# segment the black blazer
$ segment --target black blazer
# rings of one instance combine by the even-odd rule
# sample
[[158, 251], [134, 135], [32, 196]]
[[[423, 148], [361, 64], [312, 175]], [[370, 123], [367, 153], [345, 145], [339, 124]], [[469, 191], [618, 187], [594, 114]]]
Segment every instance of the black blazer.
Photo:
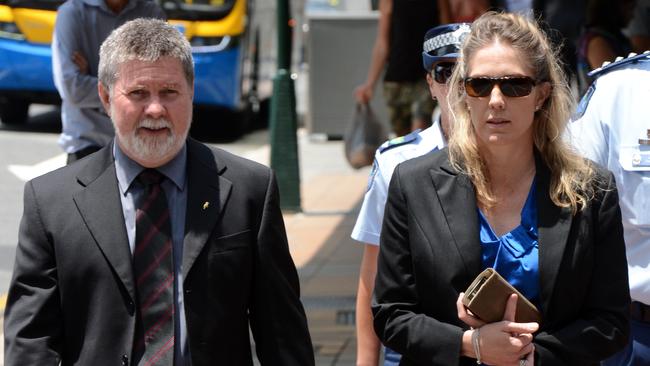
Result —
[[[130, 364], [135, 325], [135, 289], [131, 258], [119, 195], [112, 151], [110, 146], [83, 160], [28, 182], [25, 187], [24, 212], [20, 227], [15, 266], [5, 314], [5, 365], [84, 365], [114, 365]], [[298, 277], [288, 249], [275, 178], [270, 169], [218, 149], [213, 149], [188, 139], [186, 224], [183, 255], [184, 297], [189, 343], [193, 366], [210, 365], [252, 365], [249, 324], [255, 340], [257, 354], [262, 365], [314, 365], [313, 352], [304, 311], [299, 299]]]
[[[476, 360], [460, 357], [462, 332], [469, 328], [458, 319], [455, 303], [459, 295], [482, 270], [478, 215], [474, 189], [469, 179], [450, 166], [447, 149], [405, 162], [397, 167], [391, 180], [382, 231], [373, 307], [375, 331], [385, 345], [404, 355], [401, 365], [472, 365]], [[534, 336], [536, 365], [595, 365], [624, 346], [629, 334], [628, 311], [630, 302], [621, 216], [615, 184], [611, 173], [598, 169], [598, 175], [603, 182], [587, 208], [573, 216], [571, 210], [555, 206], [548, 196], [550, 173], [547, 167], [537, 158], [537, 188], [539, 261], [542, 321], [540, 329]]]

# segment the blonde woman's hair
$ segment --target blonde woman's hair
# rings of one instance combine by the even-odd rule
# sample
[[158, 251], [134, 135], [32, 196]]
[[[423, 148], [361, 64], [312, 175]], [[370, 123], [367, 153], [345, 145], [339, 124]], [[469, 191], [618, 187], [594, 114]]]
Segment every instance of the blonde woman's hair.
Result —
[[489, 12], [476, 19], [471, 27], [471, 31], [463, 45], [460, 58], [449, 83], [448, 101], [453, 119], [449, 150], [450, 160], [453, 166], [471, 179], [475, 187], [478, 202], [488, 207], [492, 206], [497, 202], [490, 188], [489, 175], [484, 161], [479, 153], [476, 137], [467, 106], [462, 82], [468, 74], [468, 62], [478, 50], [497, 41], [507, 43], [520, 53], [528, 67], [536, 73], [532, 76], [535, 80], [548, 82], [551, 87], [550, 94], [541, 107], [535, 114], [533, 132], [534, 145], [551, 173], [549, 196], [554, 204], [561, 207], [570, 207], [574, 214], [584, 208], [593, 195], [594, 189], [591, 182], [595, 174], [592, 166], [572, 149], [562, 137], [574, 106], [573, 99], [560, 64], [557, 52], [553, 50], [546, 36], [534, 22], [517, 14]]

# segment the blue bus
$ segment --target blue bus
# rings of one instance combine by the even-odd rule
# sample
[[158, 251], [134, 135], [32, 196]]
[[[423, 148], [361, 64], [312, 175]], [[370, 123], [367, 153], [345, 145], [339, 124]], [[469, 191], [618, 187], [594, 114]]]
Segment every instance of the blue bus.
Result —
[[[267, 106], [271, 93], [271, 79], [275, 69], [275, 0], [228, 0], [158, 0], [168, 18], [191, 42], [195, 64], [195, 107], [199, 112], [203, 110], [219, 110], [231, 112], [234, 117], [210, 121], [214, 130], [235, 134], [243, 133], [251, 121], [268, 110]], [[29, 105], [33, 103], [46, 104], [59, 104], [60, 100], [52, 79], [50, 44], [56, 16], [56, 10], [65, 0], [0, 0], [0, 120], [6, 124], [23, 124], [27, 119]]]

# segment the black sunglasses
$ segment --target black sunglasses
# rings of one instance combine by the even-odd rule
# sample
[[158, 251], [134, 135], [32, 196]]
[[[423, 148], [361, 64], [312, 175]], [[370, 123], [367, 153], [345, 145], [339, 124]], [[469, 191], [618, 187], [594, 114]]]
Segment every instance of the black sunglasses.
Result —
[[434, 80], [440, 84], [445, 84], [451, 76], [452, 74], [455, 63], [451, 62], [440, 62], [434, 66], [433, 71]]
[[537, 83], [537, 81], [527, 76], [508, 76], [495, 78], [487, 77], [465, 78], [464, 83], [466, 94], [472, 97], [486, 97], [491, 93], [495, 85], [498, 85], [502, 94], [508, 97], [523, 97], [529, 95], [534, 87]]

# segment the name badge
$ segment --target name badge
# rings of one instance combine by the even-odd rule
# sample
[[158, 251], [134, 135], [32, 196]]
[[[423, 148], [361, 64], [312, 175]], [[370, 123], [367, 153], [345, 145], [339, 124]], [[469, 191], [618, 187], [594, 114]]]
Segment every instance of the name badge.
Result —
[[646, 152], [642, 152], [634, 153], [632, 155], [632, 166], [635, 167], [650, 167], [650, 151]]
[[650, 148], [644, 147], [646, 146], [637, 145], [635, 146], [621, 146], [619, 153], [619, 161], [623, 169], [629, 171], [637, 171], [650, 172]]

